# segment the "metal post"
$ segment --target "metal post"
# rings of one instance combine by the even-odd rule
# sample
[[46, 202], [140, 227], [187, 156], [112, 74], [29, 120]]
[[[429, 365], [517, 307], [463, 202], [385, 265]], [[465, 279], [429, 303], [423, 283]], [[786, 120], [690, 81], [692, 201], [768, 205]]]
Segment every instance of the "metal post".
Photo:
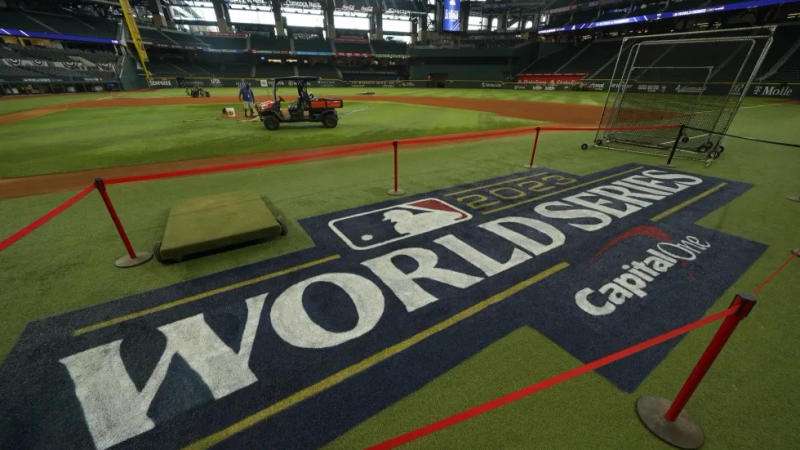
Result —
[[748, 294], [737, 294], [729, 307], [736, 308], [736, 312], [726, 317], [674, 400], [671, 404], [667, 399], [655, 396], [646, 396], [639, 399], [636, 406], [638, 415], [646, 427], [654, 434], [666, 442], [681, 448], [699, 448], [704, 443], [704, 436], [700, 425], [687, 413], [683, 409], [741, 320], [745, 318], [756, 304], [755, 298]]
[[679, 143], [683, 136], [686, 125], [681, 123], [678, 133], [674, 142], [666, 164], [668, 166], [672, 166], [672, 161], [678, 147]]
[[106, 187], [102, 178], [95, 178], [95, 186], [100, 194], [123, 243], [128, 253], [116, 260], [115, 265], [122, 268], [131, 267], [142, 264], [150, 260], [153, 256], [151, 253], [142, 251], [138, 252], [134, 250], [121, 222], [107, 193]]
[[402, 195], [406, 192], [398, 188], [398, 141], [393, 139], [392, 143], [393, 147], [394, 167], [394, 187], [388, 191], [388, 195]]
[[538, 126], [536, 128], [535, 137], [533, 145], [532, 152], [529, 164], [524, 167], [530, 168], [534, 168], [534, 159], [538, 143], [541, 128], [542, 127]]

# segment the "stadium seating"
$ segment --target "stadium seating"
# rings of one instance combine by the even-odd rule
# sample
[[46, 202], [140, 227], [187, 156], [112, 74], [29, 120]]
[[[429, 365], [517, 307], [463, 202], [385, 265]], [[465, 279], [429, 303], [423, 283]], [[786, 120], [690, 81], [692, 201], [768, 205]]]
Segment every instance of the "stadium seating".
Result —
[[447, 74], [450, 80], [479, 80], [502, 81], [508, 79], [511, 75], [508, 71], [508, 65], [501, 65], [479, 64], [469, 65], [465, 64], [461, 65], [423, 64], [425, 65], [416, 65], [411, 67], [411, 78], [419, 80], [427, 78], [429, 74]]
[[31, 18], [21, 10], [13, 9], [0, 8], [0, 28], [8, 28], [32, 31], [41, 31], [50, 32], [54, 31], [43, 26]]
[[268, 51], [278, 53], [290, 51], [290, 43], [288, 38], [284, 37], [273, 38], [265, 34], [252, 33], [250, 37], [250, 49], [256, 52], [261, 51]]
[[76, 56], [84, 58], [92, 62], [116, 62], [118, 59], [118, 55], [112, 52], [98, 51], [93, 52], [89, 51], [78, 50], [72, 49], [65, 49], [64, 53], [71, 56]]
[[148, 43], [165, 46], [175, 45], [175, 43], [169, 39], [158, 30], [154, 28], [143, 27], [139, 26], [139, 31], [143, 42], [147, 44]]
[[[777, 28], [774, 35], [774, 40], [769, 52], [762, 65], [759, 75], [765, 75], [800, 39], [800, 26], [794, 25], [785, 25]], [[776, 78], [773, 75], [772, 79]]]
[[147, 65], [148, 69], [152, 76], [161, 77], [182, 77], [194, 75], [168, 60], [151, 60]]
[[114, 39], [118, 38], [119, 29], [121, 24], [120, 20], [110, 20], [98, 17], [83, 15], [82, 16], [78, 16], [80, 20], [90, 26], [94, 30], [91, 35], [95, 37]]
[[775, 82], [785, 82], [800, 83], [800, 48], [789, 57], [789, 58], [776, 73], [769, 77], [768, 81]]
[[25, 12], [28, 16], [35, 20], [43, 23], [47, 27], [38, 31], [54, 31], [63, 34], [87, 36], [92, 36], [96, 34], [96, 30], [80, 20], [76, 17], [69, 16], [35, 12]]
[[197, 37], [207, 45], [205, 46], [215, 49], [238, 50], [245, 50], [247, 45], [246, 39], [239, 37], [217, 36], [207, 36], [206, 35]]
[[10, 81], [20, 81], [26, 78], [41, 78], [43, 74], [19, 68], [7, 66], [4, 64], [0, 64], [0, 79]]
[[0, 8], [0, 27], [33, 31], [114, 39], [117, 37], [119, 23], [102, 18], [79, 14], [56, 14]]
[[370, 43], [376, 54], [408, 54], [408, 48], [407, 44], [401, 41], [374, 40]]
[[334, 67], [329, 64], [298, 64], [298, 71], [300, 76], [317, 76], [326, 79], [339, 79], [340, 77], [338, 71]]
[[295, 52], [308, 52], [331, 53], [332, 49], [331, 44], [329, 40], [319, 38], [315, 39], [300, 39], [294, 38], [294, 48]]
[[269, 78], [277, 77], [294, 76], [295, 74], [295, 66], [288, 64], [260, 63], [256, 65], [256, 77]]
[[408, 78], [397, 71], [376, 69], [343, 69], [341, 70], [343, 79], [349, 81], [360, 81], [367, 80], [371, 81], [376, 80], [394, 80], [403, 79]]
[[588, 44], [573, 45], [571, 44], [546, 44], [550, 46], [558, 46], [562, 48], [536, 60], [529, 66], [522, 71], [526, 73], [554, 73], [572, 58]]
[[[173, 41], [178, 45], [184, 47], [200, 48], [208, 46], [204, 42], [200, 41], [196, 36], [188, 33], [176, 32], [172, 31], [162, 30], [162, 34]], [[175, 45], [171, 42], [167, 44]]]
[[336, 52], [343, 53], [372, 53], [369, 44], [366, 42], [363, 43], [359, 42], [336, 42], [335, 40], [334, 44]]
[[589, 48], [582, 52], [574, 59], [570, 61], [559, 70], [560, 73], [586, 73], [591, 74], [617, 55], [620, 47], [620, 41], [616, 40], [608, 41], [596, 41], [590, 44]]

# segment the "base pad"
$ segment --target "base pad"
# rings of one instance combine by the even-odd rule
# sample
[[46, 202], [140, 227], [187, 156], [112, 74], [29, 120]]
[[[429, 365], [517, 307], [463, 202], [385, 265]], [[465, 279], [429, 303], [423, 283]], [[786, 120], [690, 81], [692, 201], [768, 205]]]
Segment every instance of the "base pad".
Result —
[[282, 234], [282, 226], [266, 205], [260, 195], [252, 192], [241, 191], [191, 199], [178, 203], [171, 209], [157, 256], [159, 260], [180, 260], [191, 255], [215, 251], [254, 241], [272, 239]]

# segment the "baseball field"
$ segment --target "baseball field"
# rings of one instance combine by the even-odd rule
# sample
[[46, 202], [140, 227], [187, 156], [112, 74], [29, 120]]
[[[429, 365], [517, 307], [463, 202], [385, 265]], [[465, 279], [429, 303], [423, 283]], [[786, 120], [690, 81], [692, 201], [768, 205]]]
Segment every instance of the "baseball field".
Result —
[[[686, 407], [705, 432], [706, 448], [796, 448], [800, 389], [793, 379], [800, 366], [799, 258], [789, 258], [799, 246], [800, 204], [785, 197], [800, 195], [800, 149], [728, 138], [723, 155], [710, 166], [683, 158], [666, 168], [665, 157], [580, 147], [594, 138], [594, 131], [549, 131], [538, 136], [534, 168], [528, 168], [536, 126], [595, 127], [604, 102], [604, 93], [518, 91], [482, 89], [394, 89], [314, 88], [316, 96], [344, 98], [338, 126], [328, 130], [317, 124], [290, 124], [269, 132], [257, 121], [221, 117], [225, 105], [242, 111], [233, 89], [211, 88], [211, 98], [193, 99], [178, 89], [0, 99], [0, 239], [7, 238], [102, 177], [109, 179], [284, 158], [287, 162], [237, 170], [108, 185], [108, 193], [135, 249], [149, 251], [162, 237], [171, 206], [186, 199], [237, 191], [256, 192], [287, 225], [286, 236], [172, 264], [153, 262], [125, 270], [113, 264], [126, 251], [99, 195], [94, 191], [0, 253], [0, 397], [8, 402], [0, 415], [0, 448], [20, 442], [45, 447], [70, 430], [67, 447], [147, 446], [159, 441], [169, 446], [363, 448], [442, 419], [727, 308], [735, 294], [757, 291], [757, 305], [735, 332]], [[719, 326], [715, 322], [640, 355], [579, 376], [409, 443], [409, 448], [667, 448], [640, 423], [633, 405], [643, 395], [674, 397]], [[298, 302], [319, 332], [341, 337], [341, 344], [288, 347], [276, 304], [311, 275], [352, 272], [377, 281], [365, 254], [343, 245], [327, 228], [351, 218], [355, 237], [387, 220], [365, 221], [373, 211], [431, 198], [443, 201], [480, 230], [453, 223], [453, 234], [490, 258], [494, 272], [474, 253], [438, 257], [442, 271], [414, 285], [438, 300], [409, 307], [410, 285], [380, 284], [384, 299], [371, 328], [343, 340], [366, 323], [370, 310], [337, 291], [308, 289]], [[668, 179], [701, 180], [671, 197], [653, 188], [628, 203], [647, 210], [625, 217], [611, 214], [607, 230], [587, 235], [588, 217], [551, 214], [546, 221], [567, 243], [562, 249], [524, 254], [539, 264], [509, 268], [524, 239], [542, 241], [542, 235], [525, 234], [519, 222], [505, 230], [518, 238], [514, 252], [482, 235], [501, 210], [524, 217], [547, 198], [553, 210], [575, 204], [554, 194], [627, 174], [646, 173]], [[176, 351], [144, 407], [151, 426], [119, 434], [98, 430], [70, 358], [111, 342], [121, 342], [123, 365], [138, 393], [147, 392], [163, 354]], [[589, 286], [597, 290], [657, 241], [627, 232], [647, 226], [677, 241], [694, 236], [711, 246], [707, 253], [627, 291], [629, 299], [605, 304], [614, 314], [588, 315], [604, 302], [595, 292], [592, 308], [576, 309], [576, 292]], [[217, 340], [238, 354], [248, 341], [255, 350], [249, 366], [258, 381], [224, 395], [191, 359], [162, 340], [168, 323], [199, 313]], [[748, 97], [729, 131], [734, 134], [797, 144], [800, 103]], [[334, 150], [399, 139], [398, 176], [405, 196], [389, 197], [394, 167], [391, 145], [335, 155]], [[410, 257], [399, 240], [380, 249], [398, 252], [396, 270], [408, 275], [424, 267], [423, 257]], [[441, 248], [444, 231], [410, 238], [416, 248]], [[268, 292], [262, 315], [241, 300]], [[445, 135], [453, 139], [404, 145], [402, 140]], [[474, 133], [524, 128], [528, 131], [476, 138]], [[256, 101], [267, 100], [267, 89], [256, 88]], [[251, 313], [265, 318], [250, 330]]]

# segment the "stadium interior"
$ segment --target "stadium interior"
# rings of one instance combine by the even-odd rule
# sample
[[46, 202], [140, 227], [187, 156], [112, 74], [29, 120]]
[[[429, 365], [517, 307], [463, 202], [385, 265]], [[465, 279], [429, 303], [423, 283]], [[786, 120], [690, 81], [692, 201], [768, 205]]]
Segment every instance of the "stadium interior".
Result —
[[148, 59], [146, 74], [138, 58], [119, 4], [105, 1], [24, 1], [2, 0], [0, 4], [0, 84], [3, 94], [110, 90], [146, 87], [146, 78], [224, 80], [238, 80], [300, 75], [345, 82], [424, 80], [434, 86], [444, 86], [446, 81], [515, 82], [538, 82], [587, 86], [611, 77], [622, 38], [634, 35], [699, 31], [762, 25], [777, 25], [771, 48], [754, 82], [800, 83], [800, 2], [755, 1], [726, 4], [725, 0], [663, 0], [644, 3], [632, 0], [572, 1], [462, 1], [457, 22], [444, 21], [444, 0], [323, 0], [319, 2], [232, 0], [226, 1], [134, 0], [129, 3]]

